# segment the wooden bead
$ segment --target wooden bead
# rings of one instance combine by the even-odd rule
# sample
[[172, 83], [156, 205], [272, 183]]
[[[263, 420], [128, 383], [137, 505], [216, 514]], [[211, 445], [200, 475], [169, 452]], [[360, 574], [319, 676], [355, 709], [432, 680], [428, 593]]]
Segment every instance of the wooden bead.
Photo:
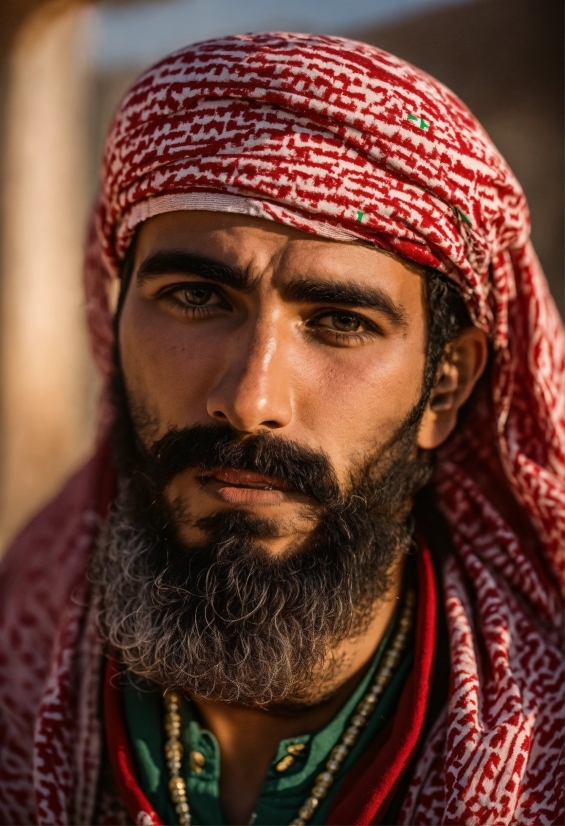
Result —
[[331, 773], [327, 772], [321, 772], [315, 779], [315, 784], [328, 787], [333, 781], [333, 777]]
[[310, 819], [314, 812], [319, 802], [316, 798], [311, 796], [305, 802], [298, 812], [300, 818], [304, 820]]

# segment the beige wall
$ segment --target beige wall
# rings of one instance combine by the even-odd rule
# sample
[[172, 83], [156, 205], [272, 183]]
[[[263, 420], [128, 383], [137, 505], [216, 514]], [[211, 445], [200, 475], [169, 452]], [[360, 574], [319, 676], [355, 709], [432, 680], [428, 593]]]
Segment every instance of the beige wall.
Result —
[[10, 61], [5, 116], [4, 159], [1, 330], [0, 543], [4, 543], [33, 511], [50, 496], [71, 470], [86, 455], [91, 444], [96, 383], [83, 324], [83, 304], [81, 286], [82, 242], [89, 199], [87, 172], [87, 118], [89, 79], [87, 39], [88, 12], [80, 9], [61, 10], [52, 6], [32, 15], [19, 33]]

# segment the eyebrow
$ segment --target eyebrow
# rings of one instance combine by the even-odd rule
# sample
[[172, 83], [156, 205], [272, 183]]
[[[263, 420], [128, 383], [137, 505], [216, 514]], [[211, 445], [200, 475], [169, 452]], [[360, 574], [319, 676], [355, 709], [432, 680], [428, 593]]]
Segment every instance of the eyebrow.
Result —
[[294, 281], [284, 286], [281, 292], [284, 299], [292, 301], [319, 303], [329, 303], [375, 310], [387, 317], [395, 326], [402, 327], [407, 325], [406, 315], [403, 307], [395, 303], [387, 292], [378, 287], [361, 286], [351, 281], [339, 282], [328, 280], [306, 278]]
[[[285, 300], [306, 303], [326, 303], [374, 310], [387, 317], [392, 324], [398, 327], [405, 327], [407, 323], [404, 308], [394, 302], [388, 293], [379, 287], [362, 286], [352, 281], [336, 281], [329, 279], [301, 278], [284, 285], [281, 290], [281, 297]], [[197, 275], [222, 285], [247, 293], [253, 289], [258, 279], [252, 277], [248, 270], [235, 266], [231, 266], [212, 258], [184, 251], [172, 250], [157, 252], [147, 257], [141, 264], [137, 273], [137, 278], [140, 285], [154, 278], [168, 274]]]
[[248, 292], [253, 288], [255, 281], [246, 270], [228, 265], [217, 260], [189, 252], [171, 250], [173, 251], [161, 251], [148, 256], [141, 264], [137, 273], [137, 279], [140, 285], [154, 278], [168, 274], [197, 275], [243, 292]]

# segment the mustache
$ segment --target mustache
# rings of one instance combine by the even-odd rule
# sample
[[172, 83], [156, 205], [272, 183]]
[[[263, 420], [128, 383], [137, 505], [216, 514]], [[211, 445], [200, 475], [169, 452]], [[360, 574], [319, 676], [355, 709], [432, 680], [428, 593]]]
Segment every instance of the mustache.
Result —
[[203, 471], [210, 471], [222, 466], [244, 471], [251, 471], [277, 479], [309, 498], [313, 498], [325, 507], [337, 507], [342, 499], [333, 464], [323, 451], [315, 450], [269, 433], [254, 435], [241, 439], [229, 426], [218, 424], [204, 425], [198, 424], [185, 428], [172, 428], [148, 450], [142, 450], [142, 466], [140, 470], [161, 491], [181, 472], [193, 468]]

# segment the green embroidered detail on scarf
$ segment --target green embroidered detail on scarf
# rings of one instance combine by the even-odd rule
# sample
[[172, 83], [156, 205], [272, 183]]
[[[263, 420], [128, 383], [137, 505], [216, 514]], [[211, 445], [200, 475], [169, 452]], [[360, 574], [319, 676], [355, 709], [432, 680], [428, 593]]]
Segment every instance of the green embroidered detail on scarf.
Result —
[[420, 128], [425, 131], [430, 128], [430, 123], [427, 123], [424, 118], [421, 118], [411, 113], [407, 114], [407, 119], [413, 122]]
[[454, 212], [456, 216], [457, 217], [462, 221], [468, 225], [471, 226], [471, 221], [468, 216], [463, 213], [458, 207], [454, 207]]
[[364, 217], [364, 212], [358, 210], [356, 214], [356, 221], [361, 223]]

